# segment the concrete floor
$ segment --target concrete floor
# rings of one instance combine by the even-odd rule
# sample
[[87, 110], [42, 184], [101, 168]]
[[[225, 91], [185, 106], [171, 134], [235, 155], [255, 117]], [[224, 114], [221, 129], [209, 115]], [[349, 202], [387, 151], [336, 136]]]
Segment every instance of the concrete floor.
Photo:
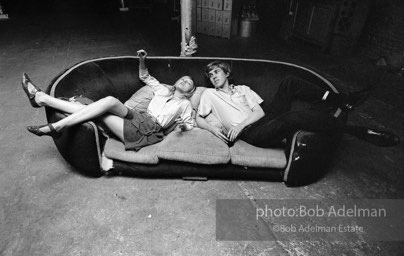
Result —
[[[142, 179], [118, 177], [93, 179], [77, 174], [59, 154], [51, 139], [32, 136], [25, 130], [26, 125], [42, 124], [46, 122], [43, 109], [32, 109], [20, 85], [21, 74], [26, 71], [36, 83], [44, 88], [56, 74], [79, 61], [96, 57], [118, 55], [135, 55], [136, 50], [144, 48], [152, 55], [178, 56], [180, 52], [179, 24], [171, 22], [163, 16], [159, 19], [142, 19], [135, 14], [115, 13], [76, 13], [67, 11], [15, 14], [7, 21], [0, 21], [0, 107], [1, 146], [0, 193], [0, 255], [254, 255], [401, 255], [404, 248], [403, 242], [373, 242], [357, 238], [349, 242], [276, 240], [272, 241], [216, 241], [215, 199], [315, 199], [330, 204], [339, 199], [383, 198], [400, 199], [404, 198], [403, 169], [404, 165], [403, 144], [393, 148], [380, 148], [348, 136], [344, 137], [334, 161], [325, 177], [316, 183], [306, 187], [288, 188], [277, 182], [211, 180], [204, 182], [156, 179]], [[283, 42], [266, 37], [221, 39], [199, 36], [199, 56], [223, 56], [259, 58], [291, 61], [321, 71], [343, 91], [349, 91], [379, 79], [372, 97], [350, 116], [349, 123], [389, 129], [404, 138], [403, 78], [390, 71], [376, 67], [368, 60], [357, 56], [342, 58], [325, 55], [311, 47], [292, 42]]]

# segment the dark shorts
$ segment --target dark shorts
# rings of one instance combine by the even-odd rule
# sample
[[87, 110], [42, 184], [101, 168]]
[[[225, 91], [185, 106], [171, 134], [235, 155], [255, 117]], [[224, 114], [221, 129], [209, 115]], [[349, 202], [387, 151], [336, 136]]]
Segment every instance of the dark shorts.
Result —
[[124, 142], [126, 150], [133, 150], [137, 151], [141, 148], [145, 146], [154, 144], [163, 140], [164, 136], [161, 126], [157, 123], [155, 119], [146, 112], [140, 112], [136, 110], [129, 109], [128, 115], [124, 119]]

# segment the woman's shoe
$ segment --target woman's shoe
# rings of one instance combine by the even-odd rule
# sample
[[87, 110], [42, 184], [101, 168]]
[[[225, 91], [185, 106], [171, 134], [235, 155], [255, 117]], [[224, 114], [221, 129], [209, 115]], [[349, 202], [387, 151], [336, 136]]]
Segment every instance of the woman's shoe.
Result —
[[[57, 131], [56, 130], [52, 124], [45, 124], [47, 125], [37, 126], [28, 126], [27, 129], [30, 132], [38, 136], [50, 136], [53, 138], [58, 138], [62, 134]], [[44, 127], [45, 127], [48, 126], [50, 130], [51, 131], [46, 133], [39, 130]]]
[[[32, 83], [30, 79], [26, 73], [23, 73], [22, 82], [21, 81], [22, 85], [24, 91], [28, 97], [31, 105], [33, 106], [31, 107], [38, 108], [42, 106], [35, 102], [35, 96], [37, 92], [41, 92], [41, 89], [36, 86]], [[34, 89], [31, 93], [28, 88], [28, 83], [31, 83], [34, 88]]]

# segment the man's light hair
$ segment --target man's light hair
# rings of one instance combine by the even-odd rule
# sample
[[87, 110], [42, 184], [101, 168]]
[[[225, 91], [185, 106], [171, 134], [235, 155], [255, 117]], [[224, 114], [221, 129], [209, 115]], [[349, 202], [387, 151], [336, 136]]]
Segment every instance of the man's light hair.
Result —
[[218, 60], [216, 61], [214, 61], [208, 64], [205, 69], [205, 74], [209, 79], [209, 72], [216, 68], [219, 68], [223, 70], [225, 72], [223, 73], [229, 74], [229, 76], [228, 78], [230, 82], [232, 79], [231, 67], [229, 63], [224, 61]]

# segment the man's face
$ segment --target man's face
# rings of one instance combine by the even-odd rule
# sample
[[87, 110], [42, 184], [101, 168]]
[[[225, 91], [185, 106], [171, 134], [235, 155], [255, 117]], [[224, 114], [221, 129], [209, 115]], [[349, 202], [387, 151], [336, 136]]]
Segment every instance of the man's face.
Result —
[[216, 67], [209, 71], [208, 75], [211, 82], [215, 88], [222, 88], [226, 82], [228, 78], [229, 74], [224, 72], [221, 68], [217, 67]]

